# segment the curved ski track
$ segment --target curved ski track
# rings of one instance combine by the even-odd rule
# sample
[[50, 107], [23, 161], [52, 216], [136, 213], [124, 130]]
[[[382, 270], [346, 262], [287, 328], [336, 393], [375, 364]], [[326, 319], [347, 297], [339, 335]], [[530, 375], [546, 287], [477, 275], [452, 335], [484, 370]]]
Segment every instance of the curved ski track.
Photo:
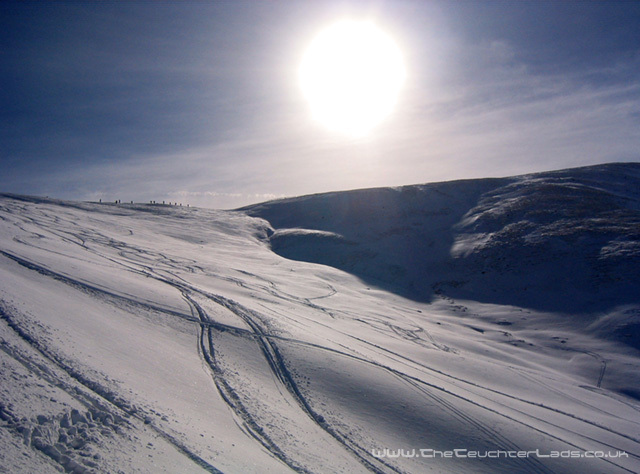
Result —
[[[350, 353], [269, 333], [261, 315], [224, 296], [212, 294], [197, 288], [168, 270], [160, 270], [158, 266], [193, 271], [197, 268], [197, 261], [179, 261], [161, 253], [153, 253], [95, 233], [81, 235], [64, 232], [55, 232], [47, 228], [49, 232], [64, 240], [130, 271], [150, 277], [169, 285], [180, 293], [191, 309], [190, 315], [109, 291], [53, 271], [17, 255], [1, 250], [0, 254], [29, 269], [90, 294], [136, 306], [140, 306], [187, 320], [199, 326], [197, 349], [208, 367], [220, 395], [235, 415], [236, 421], [244, 433], [259, 443], [276, 458], [297, 472], [312, 472], [290, 457], [272, 440], [256, 418], [242, 402], [217, 362], [213, 337], [214, 331], [230, 331], [256, 341], [275, 378], [295, 400], [302, 411], [321, 429], [329, 435], [366, 468], [374, 473], [401, 472], [397, 468], [376, 457], [331, 425], [314, 410], [297, 385], [278, 347], [277, 341], [305, 345], [375, 366], [394, 375], [460, 419], [465, 421], [501, 446], [515, 450], [520, 448], [495, 430], [485, 425], [443, 397], [453, 397], [526, 427], [536, 432], [584, 451], [585, 447], [577, 446], [549, 432], [485, 405], [457, 392], [405, 373], [379, 362]], [[579, 421], [637, 443], [638, 439], [568, 412], [528, 400], [465, 380], [427, 366], [371, 342], [352, 335], [346, 335], [383, 353], [401, 363], [442, 380], [460, 382], [474, 390], [469, 392], [498, 404], [495, 398], [491, 399], [478, 391], [506, 398]], [[0, 307], [0, 317], [24, 340], [51, 362], [96, 395], [96, 403], [110, 406], [112, 410], [143, 420], [125, 401], [106, 393], [104, 389], [66, 364], [22, 328], [14, 317]], [[193, 298], [195, 294], [229, 310], [250, 328], [249, 330], [215, 322]], [[279, 291], [271, 281], [263, 279], [266, 285], [258, 287], [276, 297], [315, 308], [333, 317], [331, 310], [310, 301], [330, 297], [337, 292], [331, 285], [328, 295], [302, 299]], [[152, 429], [200, 467], [209, 472], [222, 472], [198, 456], [173, 436], [151, 423]], [[413, 331], [386, 324], [395, 333], [418, 344], [448, 350], [435, 342], [427, 332], [428, 341], [423, 340]], [[510, 406], [509, 410], [523, 414], [526, 418], [572, 433], [570, 429]], [[103, 253], [87, 245], [87, 241], [117, 249], [121, 260]], [[535, 459], [527, 459], [529, 472], [551, 472]], [[587, 353], [603, 363], [597, 382], [597, 388], [601, 385], [606, 369], [606, 361], [593, 353]], [[14, 223], [24, 232], [37, 240], [45, 236]], [[36, 219], [19, 215], [36, 227], [44, 225]], [[623, 470], [633, 472], [609, 459], [601, 459]], [[42, 248], [31, 242], [20, 240], [22, 244]], [[621, 451], [621, 449], [598, 440], [602, 444]], [[633, 458], [640, 459], [640, 454], [629, 453]], [[581, 433], [583, 439], [594, 440]]]
[[[200, 330], [198, 349], [211, 372], [221, 396], [241, 422], [242, 430], [262, 445], [274, 456], [297, 472], [309, 472], [289, 457], [272, 441], [241, 402], [232, 387], [225, 381], [223, 373], [216, 363], [212, 337], [212, 330], [232, 331], [258, 341], [263, 355], [274, 375], [293, 396], [306, 414], [357, 458], [366, 467], [373, 472], [402, 472], [377, 458], [329, 425], [311, 407], [301, 393], [287, 368], [274, 340], [280, 340], [310, 346], [381, 368], [404, 380], [438, 403], [458, 417], [467, 421], [490, 437], [517, 451], [517, 446], [496, 432], [481, 424], [442, 398], [434, 394], [433, 390], [464, 401], [583, 451], [588, 448], [578, 446], [550, 433], [445, 388], [404, 373], [378, 362], [326, 347], [268, 334], [260, 324], [260, 315], [227, 298], [200, 290], [182, 281], [170, 280], [147, 269], [140, 272], [171, 286], [180, 292], [196, 314], [191, 316], [110, 292], [52, 271], [18, 256], [0, 250], [0, 254], [27, 268], [88, 293], [122, 301], [133, 306], [141, 306], [199, 324]], [[632, 441], [640, 442], [633, 437], [563, 411], [470, 382], [423, 365], [394, 352], [365, 340], [351, 336], [357, 340], [400, 359], [404, 362], [444, 377], [502, 396], [578, 420]], [[190, 296], [191, 292], [196, 293], [231, 311], [250, 327], [252, 331], [214, 322], [207, 314]], [[168, 434], [152, 426], [160, 435], [171, 442], [181, 451], [200, 463], [206, 463]], [[566, 431], [571, 430], [515, 408], [509, 408], [529, 418]], [[528, 459], [532, 472], [551, 472], [536, 460]], [[608, 459], [602, 460], [628, 472], [634, 472]], [[94, 383], [84, 380], [82, 384], [95, 391]], [[620, 448], [598, 440], [603, 445], [623, 452]], [[207, 464], [207, 470], [218, 472], [215, 467]], [[640, 454], [629, 453], [633, 458], [640, 459]], [[126, 404], [118, 407], [127, 413]], [[77, 374], [70, 373], [76, 379], [82, 378]], [[584, 439], [593, 440], [584, 434], [580, 434]], [[69, 374], [70, 368], [63, 367]]]

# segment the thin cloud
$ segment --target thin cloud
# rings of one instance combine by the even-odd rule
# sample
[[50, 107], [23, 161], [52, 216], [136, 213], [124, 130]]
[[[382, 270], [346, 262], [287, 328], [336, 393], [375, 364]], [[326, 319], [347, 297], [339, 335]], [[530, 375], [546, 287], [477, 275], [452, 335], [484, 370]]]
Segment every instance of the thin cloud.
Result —
[[[570, 64], [560, 42], [545, 33], [571, 16], [572, 5], [564, 5], [546, 25], [544, 4], [500, 4], [500, 17], [495, 15], [498, 4], [425, 4], [399, 1], [380, 8], [380, 20], [388, 23], [405, 51], [408, 79], [394, 112], [366, 139], [350, 140], [329, 133], [313, 121], [296, 82], [298, 62], [313, 28], [335, 16], [320, 4], [257, 7], [249, 14], [265, 28], [247, 21], [247, 12], [230, 2], [206, 6], [148, 8], [145, 4], [74, 5], [34, 7], [29, 16], [17, 6], [2, 19], [15, 48], [4, 44], [3, 73], [10, 73], [7, 89], [0, 92], [7, 101], [0, 138], [3, 167], [0, 183], [2, 190], [75, 199], [180, 200], [200, 202], [209, 207], [234, 207], [276, 197], [355, 188], [398, 185], [453, 179], [516, 174], [609, 161], [639, 160], [640, 56], [628, 46], [638, 34], [634, 24], [619, 25], [622, 12], [612, 16], [598, 8], [584, 7], [589, 25], [603, 25], [589, 30], [594, 37], [580, 36], [584, 26], [572, 25], [560, 32], [578, 58]], [[41, 40], [29, 33], [26, 24], [41, 26]], [[589, 48], [597, 42], [597, 61], [590, 61]], [[622, 34], [620, 42], [608, 33]]]

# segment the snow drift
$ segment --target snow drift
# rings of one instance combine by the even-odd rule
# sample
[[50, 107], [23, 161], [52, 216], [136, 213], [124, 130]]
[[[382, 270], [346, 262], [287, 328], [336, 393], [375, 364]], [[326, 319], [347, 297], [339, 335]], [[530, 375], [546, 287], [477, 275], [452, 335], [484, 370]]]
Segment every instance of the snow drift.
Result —
[[7, 472], [449, 472], [635, 472], [640, 469], [639, 362], [640, 164], [616, 164], [509, 178], [465, 181], [325, 194], [264, 203], [233, 212], [155, 205], [77, 203], [10, 195], [0, 195], [0, 467]]

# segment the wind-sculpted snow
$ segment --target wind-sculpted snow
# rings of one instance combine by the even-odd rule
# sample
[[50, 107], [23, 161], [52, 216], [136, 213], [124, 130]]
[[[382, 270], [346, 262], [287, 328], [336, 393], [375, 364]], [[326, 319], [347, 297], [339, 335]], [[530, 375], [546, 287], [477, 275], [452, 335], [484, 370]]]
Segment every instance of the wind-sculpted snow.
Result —
[[[380, 472], [637, 472], [640, 468], [640, 428], [638, 334], [640, 308], [632, 293], [637, 283], [637, 166], [622, 165], [505, 179], [470, 181], [324, 195], [264, 204], [246, 211], [218, 211], [170, 206], [75, 203], [18, 196], [0, 196], [0, 469], [7, 472]], [[577, 272], [574, 285], [550, 290], [550, 304], [515, 304], [530, 301], [520, 294], [510, 300], [503, 288], [529, 286], [538, 299], [544, 294], [544, 283]], [[596, 301], [599, 311], [572, 311], [579, 303], [561, 301], [564, 290], [573, 299], [584, 282], [594, 283], [578, 295]], [[593, 281], [589, 265], [602, 267], [610, 277]], [[536, 261], [532, 248], [549, 252]]]

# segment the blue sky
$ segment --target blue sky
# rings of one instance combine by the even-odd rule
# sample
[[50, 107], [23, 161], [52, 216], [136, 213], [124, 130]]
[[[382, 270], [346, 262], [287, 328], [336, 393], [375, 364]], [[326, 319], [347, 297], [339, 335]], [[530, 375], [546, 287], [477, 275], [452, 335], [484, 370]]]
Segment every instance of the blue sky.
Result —
[[[225, 209], [277, 197], [367, 187], [403, 185], [455, 179], [509, 175], [615, 161], [640, 161], [640, 2], [514, 2], [393, 1], [363, 2], [0, 2], [0, 191], [83, 200], [169, 200]], [[403, 54], [408, 76], [393, 113], [366, 138], [347, 138], [325, 129], [313, 121], [297, 81], [297, 69], [306, 47], [319, 30], [343, 18], [371, 20], [395, 39]]]

